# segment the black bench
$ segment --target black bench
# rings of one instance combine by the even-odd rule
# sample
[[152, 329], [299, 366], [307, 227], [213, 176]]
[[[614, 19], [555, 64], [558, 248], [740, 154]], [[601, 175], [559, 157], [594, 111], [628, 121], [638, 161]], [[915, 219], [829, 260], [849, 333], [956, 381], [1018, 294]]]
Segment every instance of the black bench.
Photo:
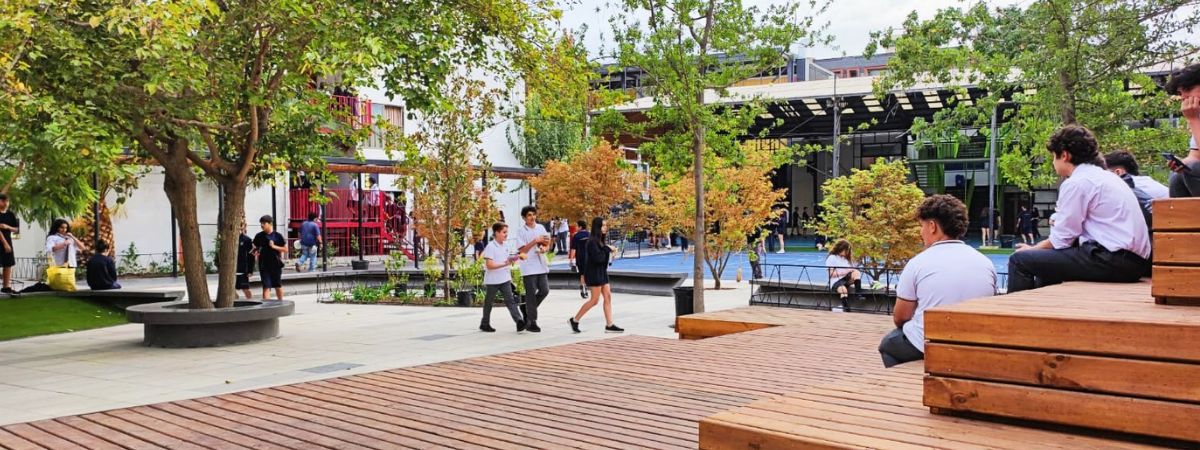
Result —
[[[612, 292], [656, 296], [673, 296], [673, 288], [680, 286], [687, 280], [688, 274], [684, 272], [672, 273], [662, 273], [610, 270], [608, 274]], [[579, 279], [580, 274], [564, 268], [551, 268], [549, 275], [550, 289], [579, 289], [580, 283]]]
[[[837, 307], [841, 307], [840, 296], [824, 283], [759, 279], [750, 281], [752, 290], [750, 305], [773, 306], [828, 310]], [[848, 311], [890, 314], [896, 298], [895, 292], [885, 289], [866, 289], [862, 290], [862, 298], [848, 300]]]
[[182, 299], [186, 293], [182, 290], [148, 290], [122, 289], [95, 291], [84, 288], [72, 292], [50, 291], [32, 292], [20, 294], [21, 297], [55, 296], [62, 297], [84, 298], [113, 305], [123, 310], [130, 306], [151, 303], [174, 301]]

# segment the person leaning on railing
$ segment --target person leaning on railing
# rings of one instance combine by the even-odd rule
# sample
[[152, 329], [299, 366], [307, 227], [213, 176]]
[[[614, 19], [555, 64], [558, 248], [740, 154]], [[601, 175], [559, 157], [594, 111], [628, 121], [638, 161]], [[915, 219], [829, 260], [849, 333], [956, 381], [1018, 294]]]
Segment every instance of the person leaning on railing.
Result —
[[951, 195], [935, 195], [925, 199], [915, 214], [920, 225], [920, 234], [926, 248], [905, 265], [896, 288], [897, 299], [893, 311], [893, 319], [897, 328], [884, 337], [878, 347], [885, 367], [922, 359], [924, 355], [924, 312], [934, 306], [955, 304], [970, 299], [989, 297], [995, 295], [996, 273], [993, 263], [977, 250], [965, 244], [961, 239], [969, 226], [967, 209], [961, 201]]

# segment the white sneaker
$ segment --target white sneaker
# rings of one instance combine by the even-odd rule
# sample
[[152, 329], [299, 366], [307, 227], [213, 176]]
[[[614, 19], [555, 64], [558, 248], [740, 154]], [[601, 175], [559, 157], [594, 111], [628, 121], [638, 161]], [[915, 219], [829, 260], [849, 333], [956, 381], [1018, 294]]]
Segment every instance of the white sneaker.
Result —
[[781, 249], [774, 253], [781, 254], [785, 253], [785, 250]]

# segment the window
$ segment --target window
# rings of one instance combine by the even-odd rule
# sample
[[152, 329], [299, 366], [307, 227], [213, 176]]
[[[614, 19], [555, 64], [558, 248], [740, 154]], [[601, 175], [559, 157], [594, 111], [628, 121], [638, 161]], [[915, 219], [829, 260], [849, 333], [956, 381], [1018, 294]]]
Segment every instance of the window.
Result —
[[882, 68], [875, 68], [869, 69], [867, 70], [868, 76], [874, 76], [872, 77], [881, 76], [886, 72], [886, 69], [881, 67]]
[[848, 73], [850, 74], [847, 76], [851, 78], [859, 76], [858, 75], [858, 70], [854, 69], [850, 69]]

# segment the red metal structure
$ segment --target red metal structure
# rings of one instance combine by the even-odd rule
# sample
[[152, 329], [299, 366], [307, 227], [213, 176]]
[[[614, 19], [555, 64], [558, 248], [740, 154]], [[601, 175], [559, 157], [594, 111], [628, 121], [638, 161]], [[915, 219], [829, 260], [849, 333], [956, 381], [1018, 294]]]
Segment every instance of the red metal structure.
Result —
[[[347, 187], [327, 188], [323, 193], [331, 199], [324, 207], [323, 237], [325, 242], [334, 244], [329, 256], [358, 256], [354, 243], [358, 243], [364, 255], [384, 255], [393, 250], [402, 251], [412, 260], [411, 245], [407, 240], [408, 226], [407, 212], [403, 206], [393, 203], [391, 193], [375, 190], [363, 189], [360, 197], [358, 189]], [[287, 227], [294, 241], [298, 235], [299, 226], [306, 220], [309, 213], [315, 213], [321, 217], [321, 205], [311, 199], [312, 190], [304, 188], [294, 188], [289, 191], [290, 214]], [[361, 225], [358, 217], [361, 207]]]

